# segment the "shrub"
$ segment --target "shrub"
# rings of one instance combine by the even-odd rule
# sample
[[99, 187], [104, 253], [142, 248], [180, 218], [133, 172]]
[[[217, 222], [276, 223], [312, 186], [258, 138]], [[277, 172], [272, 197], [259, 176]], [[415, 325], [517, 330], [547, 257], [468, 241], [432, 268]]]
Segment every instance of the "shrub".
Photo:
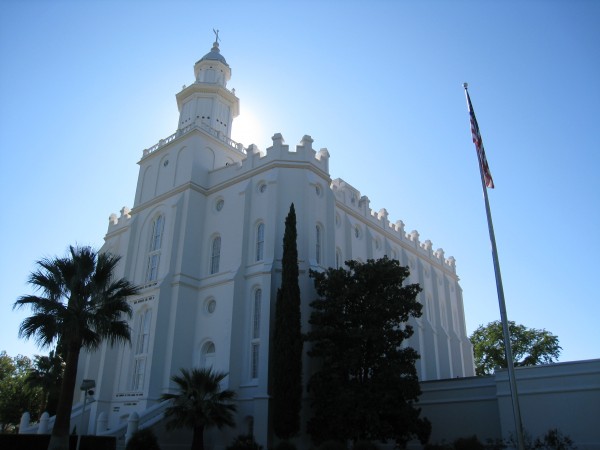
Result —
[[424, 450], [451, 450], [452, 446], [442, 441], [442, 443], [429, 443], [424, 446]]
[[353, 446], [353, 450], [378, 450], [378, 446], [374, 443], [369, 441], [363, 440], [361, 440], [356, 442]]
[[280, 442], [275, 446], [274, 450], [297, 450], [297, 449], [296, 445], [288, 441], [285, 440]]
[[318, 447], [318, 450], [347, 450], [346, 445], [341, 442], [333, 440], [329, 440], [324, 442]]
[[539, 437], [535, 440], [534, 445], [534, 449], [562, 450], [575, 450], [576, 448], [572, 439], [568, 436], [563, 435], [557, 428], [548, 430], [541, 440]]
[[502, 450], [506, 449], [507, 446], [504, 440], [499, 438], [498, 439], [494, 439], [488, 438], [486, 441], [485, 445], [485, 449], [488, 450]]
[[473, 436], [465, 438], [458, 438], [453, 442], [453, 446], [454, 450], [485, 450], [485, 446], [480, 442], [477, 436], [473, 435]]
[[145, 428], [143, 429], [139, 429], [135, 432], [127, 443], [126, 450], [160, 450], [157, 440], [156, 436], [153, 431], [149, 428]]
[[227, 447], [227, 450], [262, 450], [262, 446], [261, 446], [255, 441], [253, 436], [249, 435], [240, 435], [233, 441], [231, 445]]
[[[568, 436], [562, 434], [558, 429], [554, 428], [555, 429], [549, 429], [547, 433], [542, 437], [537, 437], [534, 441], [530, 434], [526, 431], [523, 432], [524, 445], [526, 450], [576, 450], [577, 448], [574, 444], [573, 440]], [[517, 439], [512, 434], [507, 442], [508, 446], [517, 448]]]

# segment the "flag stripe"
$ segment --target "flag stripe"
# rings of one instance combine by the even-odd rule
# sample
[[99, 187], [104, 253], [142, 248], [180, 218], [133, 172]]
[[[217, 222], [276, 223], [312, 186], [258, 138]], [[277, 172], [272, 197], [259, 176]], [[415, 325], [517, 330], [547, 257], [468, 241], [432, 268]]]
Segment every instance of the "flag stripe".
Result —
[[480, 169], [483, 176], [486, 187], [490, 188], [494, 188], [494, 184], [487, 161], [483, 144], [479, 128], [468, 91], [466, 91], [471, 125], [472, 138], [476, 148]]

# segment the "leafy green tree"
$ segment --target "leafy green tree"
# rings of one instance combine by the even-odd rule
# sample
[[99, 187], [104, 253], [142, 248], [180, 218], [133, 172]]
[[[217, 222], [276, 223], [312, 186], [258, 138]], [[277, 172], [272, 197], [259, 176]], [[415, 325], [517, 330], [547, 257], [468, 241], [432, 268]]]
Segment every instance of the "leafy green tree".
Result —
[[184, 428], [192, 428], [193, 434], [191, 450], [204, 450], [204, 432], [206, 428], [215, 426], [219, 428], [235, 425], [233, 415], [237, 407], [232, 403], [236, 394], [230, 390], [221, 390], [220, 384], [227, 374], [220, 372], [213, 372], [211, 368], [189, 370], [181, 368], [181, 375], [174, 375], [170, 378], [177, 386], [177, 393], [167, 393], [162, 395], [162, 400], [172, 400], [172, 404], [165, 411], [167, 429]]
[[124, 317], [131, 317], [131, 308], [126, 298], [137, 293], [139, 289], [124, 279], [114, 280], [114, 273], [120, 257], [105, 253], [98, 253], [89, 247], [76, 247], [70, 246], [68, 255], [61, 258], [43, 259], [37, 262], [38, 269], [30, 275], [28, 282], [41, 294], [21, 296], [14, 304], [14, 308], [29, 307], [34, 313], [20, 324], [19, 337], [34, 338], [40, 347], [48, 347], [59, 342], [65, 350], [65, 365], [54, 425], [49, 445], [49, 450], [68, 450], [70, 419], [75, 387], [78, 360], [81, 349], [96, 350], [105, 339], [111, 344], [130, 341], [130, 328]]
[[407, 323], [410, 317], [420, 317], [422, 306], [415, 298], [422, 289], [416, 284], [404, 284], [410, 272], [395, 260], [385, 259], [369, 260], [365, 263], [346, 261], [348, 268], [330, 269], [324, 272], [311, 272], [319, 298], [312, 303], [313, 310], [310, 321], [314, 329], [307, 334], [307, 340], [313, 344], [309, 354], [320, 363], [320, 368], [313, 374], [308, 384], [314, 415], [308, 422], [308, 432], [317, 444], [329, 440], [341, 441], [382, 440], [394, 439], [401, 448], [413, 437], [417, 437], [423, 442], [427, 441], [430, 431], [429, 421], [420, 417], [420, 409], [414, 405], [421, 393], [414, 364], [419, 357], [417, 352], [403, 343], [414, 333], [412, 327]]
[[47, 412], [51, 416], [55, 415], [59, 397], [63, 374], [64, 364], [62, 357], [56, 351], [52, 350], [48, 356], [35, 355], [34, 358], [33, 366], [28, 373], [25, 382], [32, 388], [38, 388], [43, 393], [39, 413]]
[[300, 417], [302, 390], [302, 354], [303, 340], [301, 330], [300, 293], [298, 280], [299, 274], [297, 244], [296, 217], [294, 205], [292, 203], [285, 223], [285, 227], [283, 243], [282, 276], [281, 286], [277, 293], [274, 330], [274, 335], [271, 350], [271, 393], [272, 417], [274, 433], [281, 439], [288, 439], [297, 434], [300, 428]]
[[22, 414], [26, 411], [37, 411], [43, 393], [38, 389], [32, 389], [27, 385], [26, 380], [29, 372], [32, 368], [32, 362], [28, 357], [20, 355], [13, 357], [8, 356], [6, 352], [2, 351], [0, 356], [0, 432], [8, 432], [16, 429], [20, 421]]
[[[532, 366], [554, 362], [559, 357], [560, 349], [558, 337], [545, 330], [531, 329], [509, 320], [509, 329], [511, 345], [515, 367]], [[474, 352], [475, 359], [476, 375], [491, 375], [496, 367], [507, 368], [502, 326], [500, 321], [489, 322], [486, 326], [480, 325], [470, 337]]]

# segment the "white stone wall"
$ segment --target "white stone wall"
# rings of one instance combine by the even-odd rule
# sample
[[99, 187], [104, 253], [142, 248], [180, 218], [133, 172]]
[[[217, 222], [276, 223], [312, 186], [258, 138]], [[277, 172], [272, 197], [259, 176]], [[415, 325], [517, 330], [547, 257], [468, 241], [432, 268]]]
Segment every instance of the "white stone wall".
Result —
[[[410, 267], [410, 282], [420, 283], [424, 290], [419, 299], [425, 305], [423, 317], [412, 321], [416, 333], [410, 342], [422, 356], [417, 369], [423, 380], [473, 375], [473, 359], [465, 328], [461, 292], [453, 258], [446, 259], [442, 250], [433, 251], [431, 241], [420, 242], [417, 231], [407, 234], [401, 221], [390, 223], [387, 210], [371, 211], [368, 198], [340, 178], [332, 181], [329, 172], [329, 151], [313, 149], [311, 136], [306, 136], [291, 150], [279, 133], [273, 136], [273, 145], [263, 153], [253, 146], [246, 150], [229, 139], [231, 119], [237, 115], [238, 98], [225, 88], [225, 78], [214, 84], [198, 81], [176, 95], [181, 114], [178, 132], [143, 151], [133, 209], [123, 208], [119, 217], [111, 216], [103, 250], [123, 256], [117, 274], [143, 287], [139, 295], [132, 299], [132, 344], [113, 349], [104, 346], [96, 353], [81, 357], [79, 377], [97, 379], [97, 401], [92, 408], [92, 419], [103, 411], [111, 428], [123, 423], [132, 411], [140, 413], [160, 401], [160, 395], [170, 389], [170, 377], [184, 368], [208, 365], [228, 373], [227, 386], [239, 392], [238, 428], [228, 434], [246, 432], [251, 421], [257, 441], [268, 445], [268, 348], [277, 290], [281, 281], [282, 244], [286, 218], [291, 202], [296, 208], [303, 331], [308, 331], [309, 305], [316, 295], [308, 271], [324, 269], [353, 258], [362, 261], [389, 256]], [[259, 337], [253, 336], [255, 290], [261, 289]], [[213, 241], [218, 236], [221, 240], [218, 271], [211, 273]], [[263, 258], [256, 260], [257, 226], [264, 224]], [[223, 113], [207, 120], [197, 116], [203, 104]], [[151, 311], [146, 334], [140, 339], [139, 320], [146, 311]], [[257, 378], [252, 376], [252, 344], [258, 344]], [[311, 360], [304, 356], [304, 381], [309, 379]], [[155, 224], [159, 216], [163, 220], [158, 247]], [[200, 61], [197, 69], [214, 64]], [[219, 129], [212, 123], [220, 117]]]
[[[531, 438], [542, 437], [551, 429], [558, 429], [562, 434], [570, 437], [579, 450], [600, 450], [600, 359], [596, 360], [568, 362], [516, 369], [517, 387], [523, 427]], [[444, 441], [448, 443], [458, 438], [476, 435], [481, 441], [502, 439], [506, 440], [515, 435], [515, 430], [507, 371], [501, 370], [492, 376], [442, 380], [421, 383], [422, 393], [419, 403], [423, 415], [432, 421], [431, 442], [438, 443]], [[413, 442], [415, 448], [420, 447]]]

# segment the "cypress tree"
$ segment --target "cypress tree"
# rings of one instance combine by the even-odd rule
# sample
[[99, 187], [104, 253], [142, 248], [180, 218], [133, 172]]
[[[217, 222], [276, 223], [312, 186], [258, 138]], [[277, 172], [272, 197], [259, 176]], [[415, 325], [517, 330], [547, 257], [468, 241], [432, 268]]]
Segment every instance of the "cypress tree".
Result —
[[300, 418], [302, 387], [302, 347], [300, 299], [296, 221], [295, 209], [292, 202], [285, 224], [283, 244], [282, 273], [282, 281], [277, 293], [274, 334], [271, 352], [271, 373], [272, 381], [271, 388], [273, 428], [276, 435], [282, 439], [288, 439], [298, 434], [300, 427]]

